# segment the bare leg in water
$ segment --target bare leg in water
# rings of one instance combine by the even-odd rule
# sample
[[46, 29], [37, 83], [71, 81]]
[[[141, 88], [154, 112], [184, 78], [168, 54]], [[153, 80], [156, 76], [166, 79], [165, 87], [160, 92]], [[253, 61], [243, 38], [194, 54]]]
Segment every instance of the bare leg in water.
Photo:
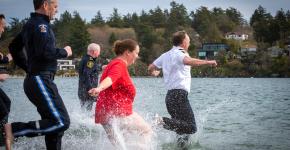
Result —
[[110, 141], [113, 145], [117, 147], [122, 147], [123, 149], [127, 149], [123, 147], [127, 147], [125, 145], [121, 145], [123, 144], [117, 136], [118, 136], [115, 130], [114, 129], [114, 125], [117, 125], [117, 128], [120, 130], [125, 143], [126, 143], [128, 136], [133, 135], [130, 133], [139, 133], [137, 134], [141, 137], [140, 140], [136, 143], [138, 143], [138, 149], [145, 150], [150, 148], [147, 148], [150, 144], [153, 133], [151, 126], [147, 123], [145, 121], [140, 115], [134, 112], [133, 113], [133, 114], [129, 116], [120, 118], [116, 118], [116, 120], [111, 121], [110, 124], [103, 125], [104, 128]]

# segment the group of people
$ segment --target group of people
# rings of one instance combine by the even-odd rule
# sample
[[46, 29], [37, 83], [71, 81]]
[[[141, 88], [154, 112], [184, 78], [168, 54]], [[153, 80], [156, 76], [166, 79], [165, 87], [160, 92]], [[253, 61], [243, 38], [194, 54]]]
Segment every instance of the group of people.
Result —
[[[41, 119], [36, 121], [7, 123], [7, 117], [10, 107], [10, 99], [7, 104], [2, 104], [2, 100], [6, 103], [4, 96], [0, 95], [1, 101], [1, 120], [6, 118], [4, 124], [5, 140], [6, 150], [11, 149], [14, 138], [22, 136], [32, 137], [39, 136], [45, 136], [46, 149], [51, 150], [57, 150], [61, 149], [61, 142], [64, 131], [68, 129], [70, 125], [70, 118], [62, 99], [54, 82], [54, 76], [56, 72], [57, 59], [68, 57], [72, 55], [71, 47], [57, 48], [54, 35], [49, 22], [54, 18], [58, 8], [58, 0], [33, 0], [35, 11], [19, 33], [13, 40], [9, 46], [9, 51], [12, 56], [14, 63], [26, 72], [26, 76], [24, 80], [24, 91], [31, 103], [36, 107]], [[116, 134], [114, 128], [116, 126], [125, 133], [136, 132], [141, 138], [140, 149], [146, 149], [146, 143], [150, 142], [153, 132], [151, 127], [137, 112], [133, 111], [133, 104], [136, 93], [136, 89], [128, 71], [128, 66], [133, 65], [139, 56], [140, 48], [136, 40], [129, 39], [119, 40], [114, 43], [113, 50], [116, 55], [108, 64], [103, 67], [96, 63], [96, 59], [100, 53], [100, 45], [93, 43], [88, 46], [87, 55], [83, 57], [80, 66], [79, 98], [81, 99], [81, 105], [88, 110], [92, 109], [92, 103], [96, 101], [95, 118], [95, 123], [102, 125], [111, 143], [117, 147], [121, 145], [120, 141], [116, 138]], [[188, 48], [190, 44], [190, 39], [188, 35], [185, 31], [179, 31], [173, 34], [173, 48], [159, 57], [148, 68], [148, 72], [157, 77], [162, 69], [165, 86], [168, 91], [165, 100], [167, 109], [171, 117], [157, 117], [158, 123], [163, 125], [165, 129], [171, 130], [182, 136], [179, 140], [181, 144], [188, 139], [188, 135], [192, 134], [196, 132], [196, 124], [193, 112], [188, 99], [188, 93], [190, 92], [191, 78], [190, 70], [192, 66], [207, 65], [214, 66], [218, 65], [215, 60], [201, 60], [190, 57], [188, 53]], [[103, 70], [99, 83], [97, 78], [98, 73]], [[2, 116], [2, 106], [5, 106], [5, 111]], [[89, 75], [84, 77], [80, 74]]]

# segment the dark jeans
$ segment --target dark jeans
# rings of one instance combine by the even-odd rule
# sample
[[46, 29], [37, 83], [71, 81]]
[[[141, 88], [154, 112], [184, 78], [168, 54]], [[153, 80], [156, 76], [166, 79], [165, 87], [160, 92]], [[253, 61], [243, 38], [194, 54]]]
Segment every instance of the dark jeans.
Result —
[[197, 129], [193, 111], [192, 110], [191, 106], [188, 99], [188, 92], [184, 90], [180, 89], [174, 89], [172, 90], [168, 90], [165, 101], [166, 101], [166, 103], [167, 109], [172, 118], [163, 117], [163, 120], [165, 124], [164, 127], [165, 128], [169, 130], [175, 131], [176, 133], [180, 135], [187, 134], [193, 134], [195, 133]]
[[12, 130], [15, 137], [23, 136], [32, 137], [38, 136], [45, 135], [45, 139], [47, 150], [61, 150], [61, 140], [65, 130], [69, 129], [70, 121], [69, 116], [62, 99], [58, 92], [58, 90], [54, 82], [53, 83], [54, 75], [52, 74], [41, 74], [39, 75], [27, 75], [24, 81], [24, 90], [26, 94], [29, 99], [37, 108], [37, 110], [41, 117], [41, 120], [35, 121], [29, 121], [28, 123], [18, 122], [12, 123]]

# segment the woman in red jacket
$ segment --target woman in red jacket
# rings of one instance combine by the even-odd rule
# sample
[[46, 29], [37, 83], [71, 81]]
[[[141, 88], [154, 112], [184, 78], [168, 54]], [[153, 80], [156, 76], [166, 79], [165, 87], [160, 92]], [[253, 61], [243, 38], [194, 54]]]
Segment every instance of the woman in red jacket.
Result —
[[117, 57], [112, 60], [107, 66], [103, 72], [101, 77], [99, 86], [88, 91], [90, 95], [96, 96], [98, 95], [95, 114], [95, 122], [101, 124], [104, 128], [111, 142], [115, 145], [121, 146], [116, 137], [113, 128], [114, 124], [117, 124], [118, 128], [129, 133], [133, 131], [137, 131], [146, 140], [142, 140], [143, 142], [151, 139], [152, 131], [151, 127], [140, 115], [133, 111], [133, 102], [136, 94], [136, 90], [128, 71], [127, 67], [133, 64], [138, 57], [139, 51], [139, 46], [136, 41], [130, 39], [126, 39], [121, 41], [115, 41], [113, 49]]

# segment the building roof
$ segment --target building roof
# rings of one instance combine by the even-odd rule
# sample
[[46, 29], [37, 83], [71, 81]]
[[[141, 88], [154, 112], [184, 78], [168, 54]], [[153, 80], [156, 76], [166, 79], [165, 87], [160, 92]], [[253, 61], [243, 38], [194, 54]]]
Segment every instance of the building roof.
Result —
[[227, 32], [226, 35], [247, 35], [247, 34], [239, 32]]

